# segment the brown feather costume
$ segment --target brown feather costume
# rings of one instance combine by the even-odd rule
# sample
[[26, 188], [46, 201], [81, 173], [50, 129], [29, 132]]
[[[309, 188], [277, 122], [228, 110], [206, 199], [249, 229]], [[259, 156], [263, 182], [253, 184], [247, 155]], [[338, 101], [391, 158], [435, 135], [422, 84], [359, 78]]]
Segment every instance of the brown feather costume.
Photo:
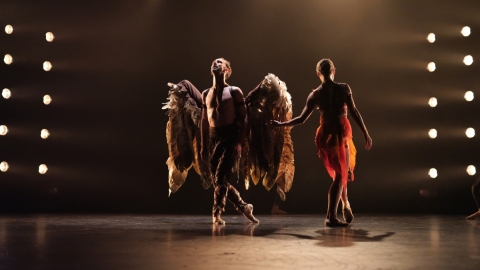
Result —
[[[242, 156], [236, 164], [240, 167], [231, 169], [241, 171], [245, 179], [245, 186], [248, 190], [250, 179], [255, 185], [261, 181], [268, 191], [276, 184], [281, 199], [285, 201], [285, 193], [289, 191], [292, 185], [294, 172], [293, 144], [290, 135], [291, 127], [274, 128], [268, 124], [270, 120], [286, 121], [292, 119], [292, 105], [290, 95], [287, 91], [286, 85], [273, 74], [268, 74], [262, 82], [246, 96], [246, 102], [249, 127], [248, 135], [242, 146]], [[203, 181], [203, 186], [206, 190], [212, 183], [212, 179], [208, 165], [200, 158], [200, 130], [199, 126], [201, 117], [201, 93], [195, 89], [197, 93], [178, 84], [179, 88], [170, 90], [168, 101], [162, 109], [168, 109], [169, 119], [166, 130], [169, 157], [167, 163], [169, 170], [169, 182], [170, 192], [175, 193], [185, 181], [189, 169], [193, 166]]]

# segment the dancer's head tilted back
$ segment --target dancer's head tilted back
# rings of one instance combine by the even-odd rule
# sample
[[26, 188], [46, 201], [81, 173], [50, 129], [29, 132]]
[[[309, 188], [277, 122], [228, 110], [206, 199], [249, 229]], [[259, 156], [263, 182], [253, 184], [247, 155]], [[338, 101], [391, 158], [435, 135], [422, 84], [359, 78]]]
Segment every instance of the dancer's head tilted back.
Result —
[[212, 75], [219, 74], [224, 74], [224, 76], [225, 80], [229, 78], [231, 76], [232, 72], [232, 70], [231, 65], [229, 61], [223, 58], [219, 58], [214, 60], [211, 67], [211, 71]]

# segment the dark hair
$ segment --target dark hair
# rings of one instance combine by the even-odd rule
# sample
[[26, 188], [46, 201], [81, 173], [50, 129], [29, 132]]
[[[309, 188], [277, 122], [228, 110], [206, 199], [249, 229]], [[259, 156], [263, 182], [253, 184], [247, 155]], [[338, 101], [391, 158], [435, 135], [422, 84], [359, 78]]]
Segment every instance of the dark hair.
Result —
[[232, 72], [232, 70], [230, 62], [224, 58], [220, 58], [224, 60], [226, 66], [229, 70], [228, 74], [227, 74], [225, 79], [227, 79], [231, 76]]
[[323, 75], [327, 75], [327, 76], [331, 74], [331, 71], [335, 69], [333, 62], [329, 59], [322, 59], [317, 63], [316, 70], [319, 72]]

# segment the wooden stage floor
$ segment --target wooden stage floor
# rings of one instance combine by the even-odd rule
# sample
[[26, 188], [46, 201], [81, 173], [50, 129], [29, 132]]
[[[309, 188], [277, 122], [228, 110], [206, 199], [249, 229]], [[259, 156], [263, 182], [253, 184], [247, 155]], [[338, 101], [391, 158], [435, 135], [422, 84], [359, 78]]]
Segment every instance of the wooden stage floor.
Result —
[[464, 216], [410, 216], [378, 215], [355, 213], [355, 219], [349, 228], [328, 228], [323, 225], [323, 215], [286, 215], [282, 216], [260, 215], [258, 225], [250, 224], [244, 217], [237, 215], [225, 215], [226, 226], [212, 226], [210, 216], [172, 215], [0, 215], [0, 269], [295, 269], [480, 269], [480, 221], [466, 221]]

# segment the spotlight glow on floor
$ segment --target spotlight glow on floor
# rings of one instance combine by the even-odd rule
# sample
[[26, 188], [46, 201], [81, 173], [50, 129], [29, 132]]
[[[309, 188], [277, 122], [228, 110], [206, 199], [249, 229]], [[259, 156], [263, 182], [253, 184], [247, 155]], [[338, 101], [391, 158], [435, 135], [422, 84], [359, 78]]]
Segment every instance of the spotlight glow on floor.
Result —
[[468, 128], [466, 131], [466, 136], [469, 138], [473, 138], [475, 135], [475, 130], [472, 128]]
[[471, 30], [470, 27], [466, 26], [462, 28], [461, 33], [464, 37], [465, 37], [469, 36], [471, 34]]
[[6, 33], [8, 34], [12, 34], [13, 30], [13, 27], [10, 25], [6, 25], [5, 30]]
[[432, 72], [436, 70], [436, 66], [434, 62], [430, 62], [429, 64], [428, 62], [427, 69], [428, 71]]
[[50, 71], [52, 67], [52, 65], [49, 61], [45, 61], [43, 64], [43, 69], [46, 71]]
[[428, 173], [428, 175], [432, 178], [436, 178], [438, 175], [437, 170], [435, 168], [431, 168]]
[[44, 174], [48, 171], [48, 167], [44, 164], [41, 164], [39, 167], [39, 172], [40, 174]]
[[472, 65], [473, 61], [473, 57], [470, 55], [468, 55], [464, 57], [463, 62], [464, 64], [468, 66]]
[[4, 88], [2, 92], [2, 96], [6, 99], [9, 99], [11, 96], [11, 91], [9, 89], [5, 88]]
[[472, 101], [474, 98], [474, 93], [471, 91], [467, 91], [464, 96], [465, 100], [468, 101]]
[[475, 166], [471, 165], [469, 165], [466, 170], [469, 175], [472, 176], [476, 174], [476, 170]]
[[430, 33], [427, 37], [428, 42], [433, 43], [435, 42], [436, 38], [435, 39], [435, 35], [434, 33]]
[[41, 131], [41, 135], [40, 135], [42, 139], [46, 139], [48, 138], [50, 134], [48, 130], [46, 129], [42, 129]]
[[0, 163], [0, 171], [2, 172], [6, 172], [8, 170], [9, 166], [7, 162], [5, 161], [4, 161]]
[[428, 133], [429, 137], [433, 139], [437, 137], [437, 130], [435, 129], [430, 129]]
[[43, 102], [45, 105], [49, 105], [51, 103], [52, 99], [50, 96], [51, 95], [45, 95], [43, 98]]
[[13, 62], [13, 58], [10, 54], [6, 54], [4, 57], [4, 62], [8, 65], [9, 65]]
[[433, 97], [429, 99], [428, 103], [430, 107], [436, 107], [438, 104], [437, 99], [434, 97]]
[[0, 134], [1, 136], [5, 136], [8, 132], [8, 130], [7, 126], [4, 125], [0, 125]]
[[49, 32], [47, 32], [46, 35], [46, 39], [48, 42], [52, 42], [53, 41], [55, 37], [54, 37], [53, 33]]

